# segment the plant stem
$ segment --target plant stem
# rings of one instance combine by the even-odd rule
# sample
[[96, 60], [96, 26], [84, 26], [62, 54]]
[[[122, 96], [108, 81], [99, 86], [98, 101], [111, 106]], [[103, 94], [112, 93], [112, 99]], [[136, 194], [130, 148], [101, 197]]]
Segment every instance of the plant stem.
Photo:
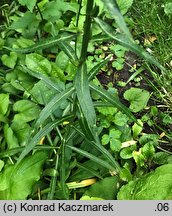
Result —
[[[76, 16], [76, 27], [78, 27], [79, 23], [79, 19], [81, 12], [82, 4], [82, 0], [78, 0], [79, 7], [78, 12]], [[75, 52], [77, 57], [78, 57], [77, 54], [77, 48], [78, 36], [76, 36], [75, 43]]]
[[92, 17], [91, 19], [91, 14], [93, 7], [94, 0], [87, 0], [86, 13], [86, 18], [84, 24], [84, 33], [82, 42], [82, 46], [80, 60], [80, 64], [81, 64], [86, 61], [87, 52], [88, 44], [90, 39], [91, 33], [91, 23]]

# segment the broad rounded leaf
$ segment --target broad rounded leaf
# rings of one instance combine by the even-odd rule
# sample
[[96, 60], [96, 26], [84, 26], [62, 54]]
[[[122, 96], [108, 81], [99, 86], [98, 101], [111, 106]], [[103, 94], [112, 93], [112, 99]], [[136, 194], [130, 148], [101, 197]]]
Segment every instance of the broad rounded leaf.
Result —
[[[28, 38], [32, 38], [34, 37], [39, 25], [40, 21], [40, 20], [36, 15], [36, 14], [29, 11], [26, 12], [22, 15], [24, 16], [19, 17], [17, 20], [13, 21], [11, 25], [9, 27], [10, 29], [14, 29], [14, 30], [19, 32], [20, 33], [25, 37]], [[15, 47], [15, 44], [14, 45]]]
[[164, 6], [164, 12], [168, 15], [170, 15], [168, 16], [172, 15], [172, 2], [168, 2], [170, 3], [166, 3]]
[[158, 152], [154, 154], [153, 161], [155, 163], [161, 165], [169, 163], [172, 163], [172, 155], [168, 154], [170, 153], [164, 152]]
[[6, 143], [7, 143], [8, 149], [11, 149], [19, 146], [17, 137], [15, 136], [14, 132], [11, 127], [10, 128], [8, 124], [5, 124], [4, 129], [4, 135]]
[[124, 181], [127, 181], [128, 182], [132, 180], [132, 175], [129, 169], [123, 168], [120, 173], [120, 179]]
[[1, 59], [4, 65], [12, 69], [13, 69], [16, 64], [17, 60], [17, 54], [14, 52], [10, 52], [10, 55], [9, 56], [5, 54], [3, 55], [2, 55]]
[[128, 121], [128, 117], [124, 114], [120, 112], [117, 112], [115, 115], [113, 122], [117, 125], [119, 126], [123, 126], [126, 125], [127, 121]]
[[135, 88], [130, 88], [129, 90], [125, 91], [124, 96], [124, 98], [130, 102], [130, 107], [129, 107], [131, 111], [136, 112], [138, 112], [145, 108], [145, 106], [146, 106], [150, 96], [148, 91], [144, 90], [145, 89]]
[[117, 108], [113, 107], [99, 107], [97, 108], [99, 112], [106, 116], [110, 115], [114, 115], [117, 111]]
[[47, 59], [40, 55], [35, 53], [31, 53], [31, 54], [26, 55], [26, 65], [29, 69], [38, 73], [44, 74], [47, 75], [51, 73], [51, 64]]
[[104, 145], [108, 144], [110, 139], [109, 140], [109, 135], [105, 134], [102, 136], [102, 145]]
[[17, 138], [20, 145], [20, 146], [24, 146], [26, 145], [28, 140], [30, 137], [31, 132], [32, 128], [30, 127], [28, 123], [24, 122], [22, 122], [22, 125], [20, 120], [18, 121], [13, 121], [11, 125], [11, 128], [15, 134], [15, 135]]
[[153, 157], [155, 153], [155, 149], [153, 145], [150, 143], [146, 143], [142, 148], [141, 150], [143, 155], [146, 160], [151, 160]]
[[117, 151], [118, 153], [121, 149], [121, 141], [117, 139], [111, 139], [110, 142], [110, 147], [112, 151]]
[[115, 129], [111, 129], [109, 135], [111, 139], [119, 139], [120, 138], [122, 133], [121, 132], [120, 130]]
[[140, 137], [139, 142], [142, 146], [146, 144], [147, 143], [151, 143], [155, 146], [157, 146], [158, 145], [159, 135], [155, 134], [144, 134]]
[[136, 151], [136, 145], [132, 145], [134, 146], [131, 146], [124, 148], [120, 151], [120, 157], [123, 159], [129, 159], [133, 157], [132, 153], [135, 149]]
[[132, 5], [133, 1], [134, 0], [128, 0], [124, 2], [124, 0], [116, 0], [122, 14], [124, 15], [126, 12], [127, 14], [127, 12]]
[[37, 0], [18, 0], [21, 5], [26, 5], [27, 8], [32, 12], [33, 9], [36, 4]]
[[18, 114], [15, 114], [14, 119], [14, 121], [18, 121], [27, 122], [31, 121], [37, 118], [40, 112], [40, 109], [38, 105], [28, 100], [20, 100], [16, 102], [13, 106], [13, 110], [16, 112], [18, 112]]
[[118, 177], [114, 176], [115, 177], [107, 177], [97, 182], [91, 186], [90, 187], [85, 193], [84, 195], [86, 195], [90, 197], [98, 197], [107, 200], [114, 200], [118, 191], [119, 186], [118, 181], [119, 180]]
[[42, 166], [47, 157], [46, 153], [42, 152], [36, 152], [35, 154], [26, 158], [22, 160], [20, 164], [16, 167], [13, 165], [6, 165], [1, 174], [0, 172], [0, 200], [22, 200], [26, 199], [29, 194], [31, 193], [34, 183], [40, 179], [41, 172], [42, 168]]
[[141, 125], [138, 125], [137, 123], [133, 123], [135, 124], [132, 126], [133, 135], [133, 139], [136, 139], [143, 129], [143, 124], [141, 120], [139, 119], [138, 118], [138, 123]]
[[141, 149], [139, 149], [139, 151], [134, 150], [132, 153], [133, 159], [134, 157], [135, 163], [136, 163], [138, 167], [145, 167], [146, 166], [145, 159], [144, 155], [141, 153]]
[[172, 198], [172, 180], [171, 182], [172, 176], [172, 164], [166, 164], [168, 165], [163, 165], [159, 167], [154, 171], [153, 171], [142, 177], [133, 181], [131, 181], [126, 185], [122, 186], [118, 194], [118, 200], [171, 200]]
[[37, 82], [31, 90], [30, 92], [33, 98], [31, 99], [40, 104], [45, 104], [49, 102], [57, 92], [52, 88], [46, 84], [43, 80], [41, 80]]

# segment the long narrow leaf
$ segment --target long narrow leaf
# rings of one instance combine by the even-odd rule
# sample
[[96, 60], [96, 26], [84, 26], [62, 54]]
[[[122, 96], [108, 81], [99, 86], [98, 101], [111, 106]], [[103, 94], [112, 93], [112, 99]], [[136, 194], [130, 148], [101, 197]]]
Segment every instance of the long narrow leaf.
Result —
[[78, 122], [82, 130], [82, 131], [89, 140], [94, 140], [95, 138], [94, 132], [92, 131], [87, 122], [87, 121], [82, 112], [80, 105], [78, 103], [78, 112], [79, 110], [78, 115], [79, 122], [78, 120]]
[[101, 152], [104, 157], [107, 158], [110, 163], [115, 167], [116, 167], [117, 172], [120, 172], [121, 168], [117, 161], [114, 158], [106, 148], [104, 148], [104, 146], [99, 142], [100, 141], [96, 139], [96, 143], [95, 141], [90, 141], [86, 135], [82, 133], [79, 129], [73, 126], [73, 127], [80, 135], [84, 137], [87, 143], [92, 145], [92, 147], [97, 149], [100, 153]]
[[133, 73], [129, 78], [126, 83], [127, 84], [131, 81], [143, 71], [146, 69], [143, 67], [141, 67]]
[[127, 115], [130, 119], [136, 122], [137, 122], [137, 120], [128, 108], [119, 101], [119, 99], [105, 90], [93, 84], [90, 84], [90, 88], [94, 91], [101, 96], [103, 96], [101, 97], [107, 100], [107, 102], [108, 102], [112, 104], [122, 112]]
[[107, 158], [110, 163], [115, 167], [117, 172], [119, 173], [121, 169], [120, 165], [119, 164], [115, 159], [106, 148], [105, 149], [101, 143], [99, 143], [91, 141], [90, 144], [103, 154], [104, 157]]
[[114, 105], [112, 103], [99, 101], [95, 101], [94, 103], [94, 107], [113, 107]]
[[[78, 168], [83, 170], [87, 172], [88, 173], [92, 174], [92, 177], [96, 177], [100, 179], [104, 179], [103, 178], [99, 173], [99, 172], [94, 170], [94, 169], [89, 166], [88, 167], [84, 164], [76, 163], [76, 165]], [[70, 179], [72, 182], [72, 178], [75, 178], [75, 174], [76, 174], [77, 174], [77, 170], [76, 173], [75, 172], [74, 174]]]
[[[57, 179], [57, 175], [55, 175], [51, 177], [50, 188], [49, 186], [50, 190], [48, 194], [47, 199], [48, 200], [53, 200], [54, 198], [55, 191], [56, 189]], [[59, 157], [57, 154], [56, 158], [56, 162], [54, 170], [55, 170], [57, 174], [58, 165]]]
[[137, 46], [135, 43], [131, 43], [130, 39], [129, 41], [125, 34], [116, 33], [116, 30], [104, 21], [99, 18], [95, 18], [96, 23], [100, 26], [100, 27], [107, 35], [115, 40], [122, 45], [127, 48], [132, 49], [133, 52], [137, 52], [138, 55], [138, 51]]
[[29, 53], [40, 49], [44, 49], [49, 48], [59, 43], [60, 42], [68, 40], [70, 40], [76, 36], [76, 34], [70, 35], [65, 35], [61, 34], [63, 35], [59, 35], [55, 37], [47, 38], [49, 39], [44, 39], [40, 41], [35, 44], [25, 48], [22, 48], [16, 49], [4, 46], [4, 48], [8, 49], [8, 50], [17, 52], [22, 53]]
[[[23, 146], [19, 147], [14, 148], [4, 151], [1, 152], [0, 155], [1, 158], [8, 157], [12, 156], [23, 151], [25, 147]], [[53, 146], [38, 145], [34, 147], [34, 149], [41, 150], [48, 150], [48, 151], [50, 150], [59, 149], [59, 147]]]
[[70, 61], [75, 65], [77, 66], [78, 64], [78, 60], [74, 50], [69, 44], [64, 41], [60, 41], [58, 44], [59, 48], [68, 56]]
[[72, 118], [74, 116], [67, 116], [65, 117], [64, 117], [57, 121], [57, 120], [53, 122], [49, 123], [36, 134], [26, 146], [20, 155], [17, 161], [17, 166], [25, 156], [32, 150], [33, 150], [38, 143], [41, 139], [42, 138], [47, 135], [50, 131], [58, 125]]
[[109, 62], [110, 58], [106, 58], [106, 59], [97, 64], [89, 71], [88, 76], [88, 80], [91, 81], [93, 79], [103, 66], [104, 66]]
[[76, 92], [79, 103], [84, 116], [90, 128], [94, 128], [96, 124], [96, 115], [92, 100], [90, 95], [89, 84], [87, 74], [86, 64], [83, 64], [79, 66], [75, 79], [74, 85], [76, 89]]
[[120, 44], [125, 47], [129, 49], [150, 63], [155, 65], [159, 68], [163, 70], [165, 70], [163, 66], [152, 56], [146, 51], [142, 48], [137, 45], [132, 39], [123, 33], [119, 34], [117, 34], [115, 33], [115, 29], [113, 28], [108, 24], [104, 21], [98, 18], [95, 18], [96, 23], [97, 23], [104, 32], [119, 43]]
[[113, 172], [116, 171], [114, 167], [105, 161], [85, 151], [80, 149], [73, 146], [66, 145], [66, 147], [70, 148], [74, 151], [84, 156], [97, 163], [101, 165], [109, 170]]
[[66, 153], [65, 155], [66, 144], [65, 140], [62, 140], [61, 151], [60, 166], [60, 183], [63, 196], [63, 199], [68, 199], [68, 190], [65, 182], [66, 180], [66, 166], [65, 161]]
[[110, 13], [110, 14], [115, 20], [119, 28], [128, 38], [129, 39], [132, 41], [133, 41], [133, 39], [126, 24], [124, 19], [123, 16], [120, 11], [117, 3], [116, 0], [102, 0], [107, 8], [109, 13]]
[[35, 127], [39, 127], [52, 113], [53, 112], [57, 109], [58, 106], [60, 106], [61, 102], [69, 97], [74, 91], [75, 90], [73, 86], [68, 89], [54, 96], [51, 100], [45, 107], [41, 112], [39, 117], [36, 123], [35, 122]]
[[92, 20], [92, 16], [91, 11], [92, 13], [94, 1], [92, 0], [87, 0], [86, 3], [86, 15], [83, 30], [84, 28], [84, 31], [82, 41], [82, 45], [80, 58], [80, 62], [81, 64], [85, 62], [86, 61], [88, 45], [91, 37], [91, 28]]
[[60, 93], [62, 90], [63, 89], [60, 89], [58, 85], [52, 81], [51, 81], [49, 77], [45, 76], [44, 74], [38, 73], [27, 68], [26, 66], [22, 65], [21, 66], [21, 70], [22, 70], [27, 73], [34, 77], [44, 81], [44, 82], [52, 88], [56, 90], [56, 91]]

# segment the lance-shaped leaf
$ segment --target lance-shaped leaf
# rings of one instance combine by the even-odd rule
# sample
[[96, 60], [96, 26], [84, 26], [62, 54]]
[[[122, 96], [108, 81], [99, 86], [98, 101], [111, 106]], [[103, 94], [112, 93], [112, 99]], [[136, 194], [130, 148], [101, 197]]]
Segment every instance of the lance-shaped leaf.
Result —
[[113, 95], [105, 90], [93, 84], [90, 84], [90, 88], [98, 94], [108, 102], [112, 104], [117, 108], [120, 109], [118, 110], [125, 114], [132, 120], [136, 122], [137, 120], [128, 108], [120, 102], [118, 98]]
[[66, 145], [66, 147], [67, 147], [80, 154], [99, 164], [100, 164], [104, 167], [111, 171], [112, 172], [114, 172], [115, 171], [116, 173], [116, 169], [114, 167], [107, 162], [97, 157], [92, 154], [89, 153], [85, 151], [80, 149], [73, 146]]
[[124, 46], [131, 49], [131, 50], [152, 64], [156, 65], [158, 67], [162, 70], [165, 70], [165, 68], [155, 59], [147, 52], [136, 44], [130, 32], [120, 11], [116, 0], [102, 0], [107, 8], [111, 16], [114, 17], [115, 20], [121, 32], [118, 37], [115, 35], [114, 34], [114, 29], [106, 23], [101, 20], [97, 18], [95, 18], [95, 20], [99, 25], [105, 33], [106, 33], [111, 37], [119, 42]]
[[90, 95], [89, 84], [88, 80], [86, 64], [83, 64], [79, 66], [75, 79], [75, 85], [77, 97], [82, 111], [85, 118], [87, 122], [89, 127], [93, 129], [96, 124], [96, 115], [93, 103]]
[[58, 125], [64, 122], [65, 121], [67, 121], [73, 117], [74, 116], [67, 116], [65, 117], [64, 117], [57, 121], [57, 120], [50, 123], [49, 123], [37, 133], [36, 134], [29, 142], [28, 146], [27, 144], [26, 146], [20, 155], [18, 159], [17, 164], [18, 165], [22, 160], [29, 152], [35, 148], [35, 147], [43, 137], [47, 135], [50, 131]]
[[91, 81], [96, 75], [100, 70], [101, 68], [107, 64], [110, 59], [111, 58], [106, 58], [106, 59], [95, 65], [89, 72], [88, 80]]
[[43, 74], [33, 71], [29, 69], [23, 65], [21, 65], [21, 70], [29, 74], [34, 77], [44, 81], [44, 82], [52, 88], [56, 90], [56, 91], [60, 93], [62, 90], [63, 89], [59, 88], [59, 86], [51, 80], [50, 79], [50, 78]]
[[64, 101], [66, 99], [74, 92], [75, 88], [73, 86], [68, 89], [58, 94], [54, 97], [52, 99], [45, 107], [41, 112], [39, 117], [35, 125], [35, 127], [39, 127], [55, 110], [59, 107], [63, 100]]
[[69, 57], [69, 59], [71, 62], [72, 63], [77, 66], [78, 64], [78, 60], [74, 50], [68, 43], [64, 41], [60, 41], [58, 44], [59, 48]]
[[133, 39], [126, 24], [124, 19], [122, 13], [121, 13], [117, 3], [116, 0], [102, 0], [107, 8], [110, 14], [115, 20], [119, 28], [128, 38], [129, 40], [129, 37], [132, 42]]
[[121, 168], [117, 161], [115, 159], [109, 151], [105, 148], [104, 147], [100, 142], [99, 139], [96, 139], [96, 141], [90, 141], [89, 137], [84, 133], [80, 130], [78, 128], [74, 127], [74, 128], [86, 141], [86, 142], [94, 148], [98, 150], [106, 159], [107, 157], [107, 159], [112, 166], [116, 168], [116, 172], [120, 172]]
[[124, 33], [116, 33], [114, 28], [113, 28], [108, 24], [104, 21], [98, 18], [95, 18], [96, 23], [98, 24], [105, 33], [118, 42], [118, 43], [134, 52], [135, 53], [139, 56], [141, 57], [152, 64], [156, 65], [158, 67], [163, 70], [165, 70], [163, 66], [152, 56], [146, 51], [142, 48], [137, 45], [129, 36]]
[[35, 44], [25, 48], [17, 49], [12, 48], [4, 46], [4, 48], [8, 49], [9, 50], [21, 53], [29, 53], [40, 49], [44, 49], [49, 48], [53, 46], [58, 44], [58, 43], [63, 41], [70, 40], [76, 36], [76, 35], [72, 34], [74, 35], [66, 35], [62, 34], [55, 37], [53, 37], [46, 39], [44, 39], [40, 41]]

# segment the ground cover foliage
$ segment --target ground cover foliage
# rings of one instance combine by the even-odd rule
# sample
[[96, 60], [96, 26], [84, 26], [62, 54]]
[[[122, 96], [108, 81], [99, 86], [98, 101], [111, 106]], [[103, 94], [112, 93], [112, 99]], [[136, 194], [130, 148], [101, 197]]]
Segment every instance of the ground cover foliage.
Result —
[[[171, 77], [171, 55], [170, 50], [171, 36], [164, 25], [171, 26], [170, 21], [172, 14], [172, 1], [153, 1], [145, 0], [144, 3], [131, 0], [34, 0], [18, 0], [14, 1], [3, 1], [0, 6], [1, 10], [0, 63], [0, 200], [18, 199], [43, 200], [79, 199], [83, 200], [118, 199], [172, 199], [171, 183], [172, 171], [172, 150], [171, 143], [172, 135], [171, 130], [172, 126]], [[163, 33], [167, 38], [160, 37]], [[155, 6], [150, 9], [150, 3]], [[157, 28], [157, 18], [160, 23]], [[139, 15], [134, 11], [140, 11]], [[161, 25], [161, 35], [159, 31]]]

